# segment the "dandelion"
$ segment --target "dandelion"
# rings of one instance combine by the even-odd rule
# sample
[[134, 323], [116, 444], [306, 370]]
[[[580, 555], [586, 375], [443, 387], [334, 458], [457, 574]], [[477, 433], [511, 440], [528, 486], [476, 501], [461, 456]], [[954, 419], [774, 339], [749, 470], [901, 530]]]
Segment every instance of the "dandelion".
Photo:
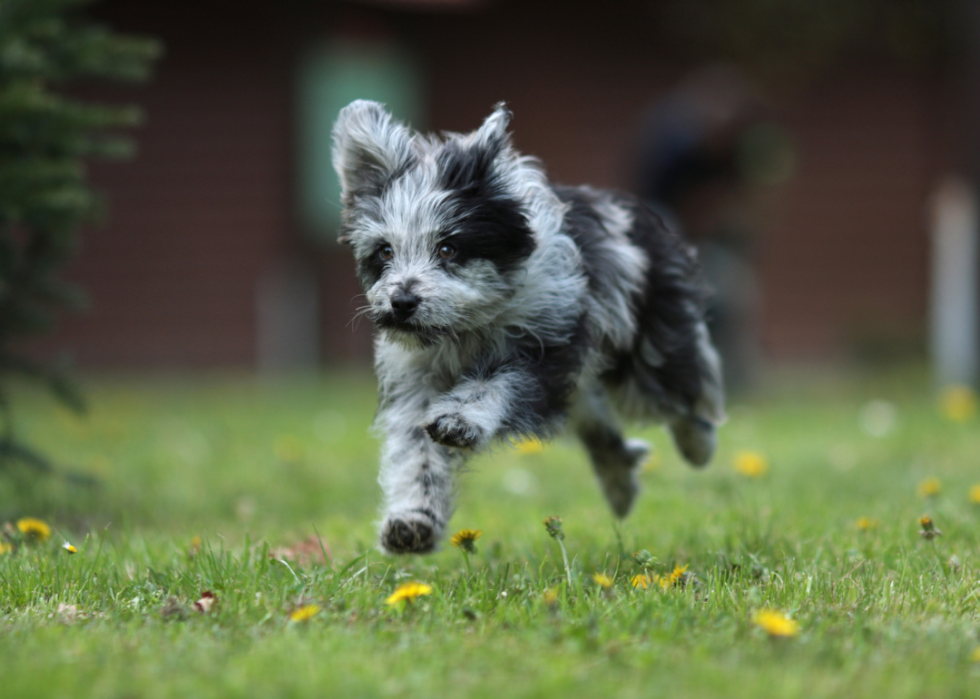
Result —
[[799, 626], [797, 622], [791, 619], [781, 612], [774, 610], [762, 610], [755, 614], [752, 620], [755, 624], [761, 628], [771, 637], [787, 638], [799, 635]]
[[303, 623], [308, 621], [320, 612], [321, 608], [315, 604], [307, 604], [298, 608], [289, 614], [289, 621], [296, 623]]
[[525, 455], [541, 453], [544, 449], [544, 445], [541, 440], [532, 437], [523, 439], [515, 443], [514, 448], [518, 454]]
[[980, 663], [980, 646], [978, 646], [971, 655], [971, 661], [974, 663]]
[[630, 581], [632, 586], [636, 589], [647, 589], [651, 584], [659, 583], [659, 576], [647, 574], [637, 574], [632, 577]]
[[454, 546], [469, 554], [476, 553], [475, 543], [482, 535], [482, 530], [476, 529], [462, 529], [452, 536], [450, 542]]
[[563, 541], [565, 534], [562, 527], [562, 519], [557, 516], [550, 516], [543, 521], [543, 523], [549, 535], [556, 540], [561, 550], [569, 588], [572, 588], [572, 578], [566, 550]]
[[14, 549], [13, 545], [4, 541], [0, 541], [0, 555], [11, 553]]
[[561, 517], [555, 516], [550, 516], [543, 521], [543, 523], [549, 535], [559, 541], [564, 539], [565, 535], [563, 531]]
[[879, 524], [877, 520], [864, 516], [863, 516], [856, 519], [855, 526], [862, 531], [869, 531], [878, 528]]
[[476, 548], [475, 543], [482, 535], [482, 530], [466, 529], [462, 529], [451, 537], [451, 544], [462, 551], [469, 576], [472, 576], [472, 570], [469, 558], [470, 555], [476, 553]]
[[674, 570], [670, 573], [668, 577], [670, 585], [674, 585], [682, 580], [689, 567], [689, 565], [680, 566], [676, 564]]
[[917, 487], [917, 492], [921, 497], [925, 498], [937, 496], [941, 492], [942, 486], [941, 481], [936, 477], [929, 477], [920, 482]]
[[613, 585], [613, 579], [603, 573], [595, 573], [592, 577], [593, 581], [598, 585], [605, 590], [609, 590]]
[[17, 528], [28, 542], [43, 542], [49, 539], [51, 535], [51, 529], [49, 525], [43, 521], [35, 518], [21, 518], [17, 523]]
[[547, 606], [551, 607], [555, 607], [559, 600], [559, 595], [558, 591], [554, 588], [548, 588], [543, 592], [542, 599]]
[[633, 554], [632, 559], [635, 564], [642, 569], [648, 569], [658, 563], [658, 559], [648, 551], [644, 549]]
[[970, 488], [969, 493], [969, 501], [974, 504], [980, 505], [980, 484], [975, 484]]
[[962, 385], [953, 385], [946, 388], [942, 393], [939, 401], [942, 414], [949, 420], [955, 422], [967, 422], [977, 415], [979, 402], [976, 392], [968, 386]]
[[942, 536], [942, 532], [936, 528], [934, 523], [928, 515], [924, 515], [918, 520], [920, 525], [922, 528], [919, 532], [921, 536], [927, 540], [931, 540], [937, 537]]
[[73, 554], [77, 553], [77, 548], [71, 544], [66, 540], [65, 540], [61, 547], [69, 554]]
[[390, 606], [395, 605], [404, 600], [410, 603], [419, 597], [432, 594], [433, 589], [430, 585], [418, 582], [408, 582], [399, 585], [391, 595], [387, 598], [385, 603]]
[[768, 471], [768, 461], [763, 455], [757, 452], [745, 451], [736, 455], [733, 466], [737, 473], [748, 478], [759, 478], [765, 475]]

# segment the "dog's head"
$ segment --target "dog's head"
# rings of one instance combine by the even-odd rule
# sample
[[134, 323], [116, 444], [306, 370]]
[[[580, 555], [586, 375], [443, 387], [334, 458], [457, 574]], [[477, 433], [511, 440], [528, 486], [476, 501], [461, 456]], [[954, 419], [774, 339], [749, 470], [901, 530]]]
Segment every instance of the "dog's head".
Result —
[[428, 344], [446, 335], [455, 335], [488, 326], [499, 313], [503, 302], [513, 293], [514, 276], [522, 273], [522, 265], [537, 247], [528, 212], [529, 190], [541, 190], [542, 173], [513, 151], [508, 135], [509, 111], [500, 104], [479, 129], [468, 135], [449, 134], [443, 139], [419, 135], [393, 120], [379, 103], [357, 100], [342, 110], [333, 131], [334, 143], [333, 160], [342, 184], [343, 222], [342, 237], [352, 246], [373, 321], [397, 341]]

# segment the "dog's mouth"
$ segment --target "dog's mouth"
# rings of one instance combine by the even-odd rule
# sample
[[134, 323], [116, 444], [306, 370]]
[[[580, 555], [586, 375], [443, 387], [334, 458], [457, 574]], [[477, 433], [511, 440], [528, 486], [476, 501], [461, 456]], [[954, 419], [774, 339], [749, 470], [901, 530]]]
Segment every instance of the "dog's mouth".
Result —
[[448, 328], [437, 326], [425, 325], [411, 319], [403, 319], [392, 313], [384, 313], [375, 316], [374, 321], [378, 328], [394, 333], [396, 336], [400, 334], [409, 335], [425, 346], [435, 344], [438, 340], [451, 334]]

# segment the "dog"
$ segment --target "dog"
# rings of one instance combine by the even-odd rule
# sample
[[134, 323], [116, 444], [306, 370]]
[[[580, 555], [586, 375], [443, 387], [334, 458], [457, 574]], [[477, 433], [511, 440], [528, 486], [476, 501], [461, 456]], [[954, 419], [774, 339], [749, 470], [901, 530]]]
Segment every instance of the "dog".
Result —
[[513, 149], [508, 128], [512, 113], [501, 103], [472, 134], [423, 135], [394, 120], [380, 103], [358, 100], [342, 109], [333, 129], [333, 163], [341, 182], [342, 219], [340, 240], [351, 246], [367, 304], [362, 311], [376, 325], [375, 356], [379, 401], [375, 426], [383, 436], [379, 481], [385, 498], [379, 545], [391, 554], [420, 554], [436, 550], [453, 512], [455, 479], [469, 457], [497, 442], [532, 437], [548, 440], [568, 425], [586, 448], [602, 491], [616, 517], [627, 516], [639, 490], [637, 474], [649, 451], [647, 443], [622, 436], [619, 417], [665, 423], [682, 457], [696, 467], [709, 463], [716, 445], [716, 428], [724, 421], [722, 370], [704, 320], [705, 293], [694, 250], [644, 205], [626, 194], [550, 184], [540, 162]]

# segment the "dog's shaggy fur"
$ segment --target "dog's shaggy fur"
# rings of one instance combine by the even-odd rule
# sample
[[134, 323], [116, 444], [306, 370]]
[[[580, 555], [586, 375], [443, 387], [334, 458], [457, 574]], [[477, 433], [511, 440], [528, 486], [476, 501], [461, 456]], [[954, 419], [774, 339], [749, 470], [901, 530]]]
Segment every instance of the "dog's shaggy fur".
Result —
[[376, 364], [380, 393], [377, 426], [385, 436], [380, 479], [386, 502], [380, 545], [390, 553], [425, 553], [437, 547], [453, 510], [454, 479], [469, 456], [497, 440], [533, 436], [548, 439], [568, 422], [588, 451], [603, 491], [616, 516], [626, 516], [638, 492], [637, 470], [650, 448], [643, 442], [622, 437], [616, 414], [666, 423], [682, 455], [695, 466], [707, 463], [714, 452], [716, 427], [724, 418], [719, 360], [706, 331], [695, 255], [655, 214], [631, 197], [582, 187], [569, 188], [550, 185], [538, 161], [514, 152], [508, 135], [509, 111], [501, 105], [472, 134], [435, 137], [413, 133], [374, 102], [356, 101], [342, 110], [334, 129], [334, 164], [342, 182], [343, 240], [352, 246], [367, 301], [365, 311], [377, 325]]

